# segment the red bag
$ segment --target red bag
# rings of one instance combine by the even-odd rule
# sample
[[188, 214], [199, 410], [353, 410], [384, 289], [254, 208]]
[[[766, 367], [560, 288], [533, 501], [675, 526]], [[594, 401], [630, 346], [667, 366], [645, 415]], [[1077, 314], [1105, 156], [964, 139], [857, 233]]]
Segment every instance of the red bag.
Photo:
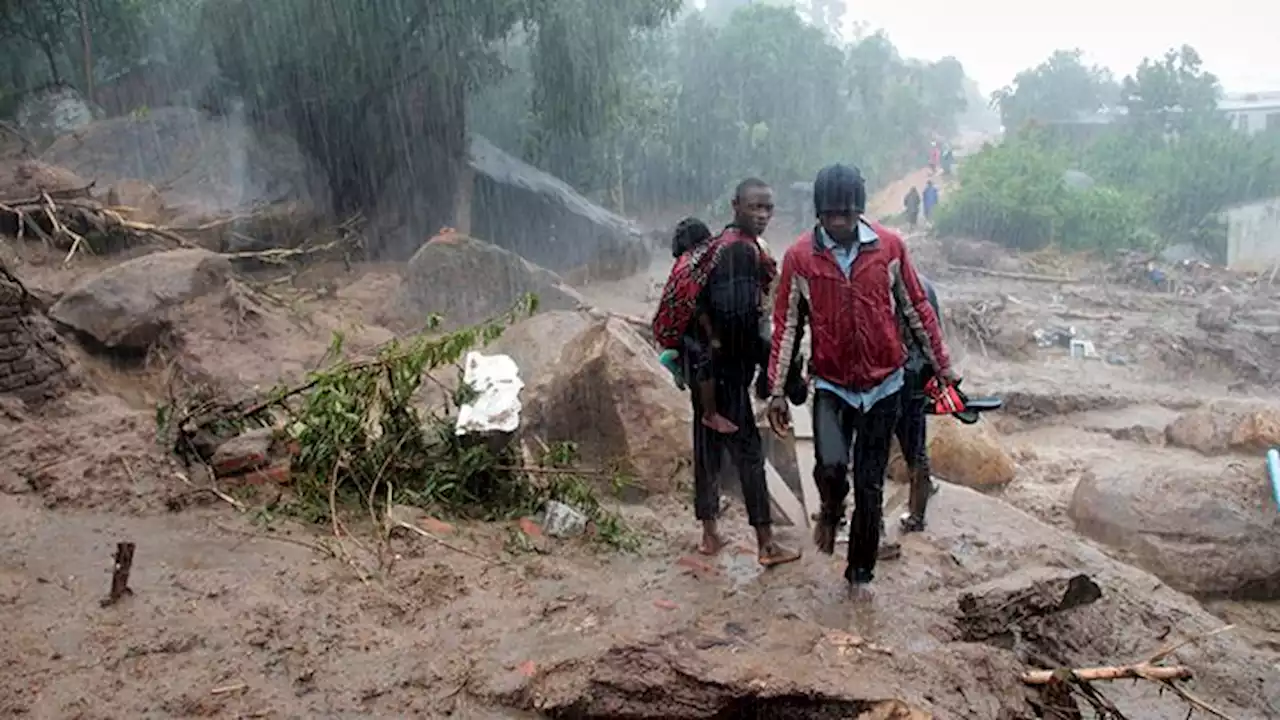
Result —
[[652, 324], [653, 333], [657, 345], [664, 350], [679, 348], [680, 340], [696, 314], [698, 298], [724, 248], [739, 237], [736, 233], [722, 233], [704, 245], [682, 255], [677, 259], [664, 287]]

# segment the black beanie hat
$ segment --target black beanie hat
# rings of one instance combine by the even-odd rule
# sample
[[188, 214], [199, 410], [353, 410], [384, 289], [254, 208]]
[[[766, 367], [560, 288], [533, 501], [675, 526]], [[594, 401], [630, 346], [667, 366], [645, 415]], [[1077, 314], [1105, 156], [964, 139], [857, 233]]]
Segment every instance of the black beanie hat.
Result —
[[815, 214], [820, 215], [826, 212], [865, 212], [866, 192], [865, 183], [858, 169], [840, 164], [824, 167], [818, 174], [814, 184], [814, 200]]

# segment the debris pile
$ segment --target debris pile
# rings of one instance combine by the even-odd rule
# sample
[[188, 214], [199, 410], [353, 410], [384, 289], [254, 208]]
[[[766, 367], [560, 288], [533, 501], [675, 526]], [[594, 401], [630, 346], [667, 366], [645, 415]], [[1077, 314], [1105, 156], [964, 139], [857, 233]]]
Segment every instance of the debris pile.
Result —
[[37, 402], [57, 397], [69, 383], [68, 366], [55, 333], [35, 307], [33, 299], [19, 280], [0, 263], [0, 394], [11, 394], [29, 402]]

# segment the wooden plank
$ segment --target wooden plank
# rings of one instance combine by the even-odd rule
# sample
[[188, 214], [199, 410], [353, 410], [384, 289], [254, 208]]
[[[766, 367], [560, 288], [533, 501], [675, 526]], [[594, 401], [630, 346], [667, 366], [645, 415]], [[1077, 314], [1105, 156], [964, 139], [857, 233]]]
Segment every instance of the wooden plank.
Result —
[[781, 512], [794, 526], [807, 528], [810, 522], [804, 506], [787, 485], [771, 462], [766, 461], [765, 468], [768, 490], [771, 498]]

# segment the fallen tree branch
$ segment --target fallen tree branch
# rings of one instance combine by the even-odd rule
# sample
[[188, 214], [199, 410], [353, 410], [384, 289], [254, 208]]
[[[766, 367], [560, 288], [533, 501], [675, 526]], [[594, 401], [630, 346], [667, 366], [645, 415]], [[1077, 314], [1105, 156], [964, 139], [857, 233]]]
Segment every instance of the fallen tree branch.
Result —
[[[1083, 682], [1106, 681], [1125, 679], [1142, 679], [1158, 681], [1165, 681], [1192, 678], [1192, 671], [1184, 666], [1158, 666], [1143, 662], [1131, 665], [1113, 666], [1074, 669], [1070, 670], [1074, 678]], [[1035, 670], [1022, 673], [1020, 680], [1029, 685], [1044, 685], [1050, 683], [1054, 676], [1055, 670]]]
[[950, 265], [951, 269], [985, 276], [1034, 282], [1073, 284], [1081, 282], [1080, 279], [1068, 277], [993, 270], [978, 267], [963, 265]]
[[389, 511], [386, 518], [391, 527], [404, 529], [416, 535], [430, 540], [450, 550], [482, 561], [488, 564], [498, 565], [500, 561], [452, 544], [425, 530], [409, 523], [391, 517]]

